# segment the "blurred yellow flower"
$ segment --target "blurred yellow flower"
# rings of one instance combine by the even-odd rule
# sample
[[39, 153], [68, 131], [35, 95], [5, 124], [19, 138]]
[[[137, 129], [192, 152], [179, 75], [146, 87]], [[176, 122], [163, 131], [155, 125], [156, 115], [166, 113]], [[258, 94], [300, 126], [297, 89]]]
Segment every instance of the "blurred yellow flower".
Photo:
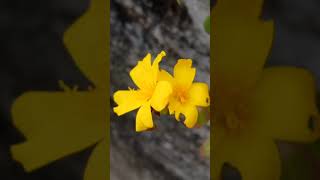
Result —
[[266, 22], [259, 19], [261, 12], [263, 0], [225, 0], [218, 2], [213, 10], [212, 36], [213, 74], [213, 133], [212, 143], [213, 147], [213, 170], [212, 175], [214, 180], [222, 180], [221, 173], [224, 165], [230, 165], [239, 171], [243, 180], [280, 180], [281, 164], [277, 147], [274, 140], [282, 140], [300, 142], [311, 142], [320, 137], [319, 124], [319, 113], [316, 106], [315, 89], [315, 83], [311, 74], [303, 69], [291, 67], [279, 67], [263, 68], [271, 46], [273, 37], [273, 22]]
[[24, 94], [15, 101], [12, 109], [13, 119], [16, 126], [26, 137], [26, 141], [11, 147], [13, 158], [20, 162], [28, 172], [34, 170], [68, 155], [75, 153], [95, 145], [95, 147], [89, 159], [84, 175], [84, 180], [103, 180], [107, 179], [107, 173], [108, 166], [107, 157], [109, 156], [107, 147], [108, 141], [106, 137], [108, 123], [107, 119], [108, 111], [108, 95], [109, 89], [107, 86], [108, 81], [107, 64], [107, 56], [106, 50], [108, 41], [107, 36], [107, 15], [108, 3], [104, 0], [92, 0], [89, 10], [81, 18], [77, 20], [65, 34], [65, 43], [74, 58], [75, 62], [86, 76], [95, 85], [87, 91], [70, 90], [62, 83], [64, 91], [58, 92], [29, 92]]
[[197, 106], [207, 107], [210, 103], [209, 93], [209, 89], [206, 83], [193, 83], [194, 78], [196, 73], [196, 69], [192, 67], [192, 59], [180, 59], [177, 63], [174, 68], [174, 74], [173, 78], [166, 70], [161, 70], [159, 74], [159, 81], [166, 81], [170, 82], [173, 88], [173, 92], [169, 99], [169, 103], [168, 108], [170, 114], [175, 114], [176, 120], [180, 121], [180, 114], [183, 114], [185, 117], [184, 124], [189, 128], [193, 128], [196, 123], [198, 119], [198, 111]]
[[159, 112], [167, 106], [169, 97], [172, 92], [172, 88], [170, 83], [166, 81], [158, 81], [159, 64], [164, 56], [166, 55], [163, 50], [155, 59], [151, 65], [151, 55], [147, 54], [145, 58], [141, 61], [130, 71], [130, 75], [132, 79], [139, 89], [135, 90], [130, 89], [128, 90], [120, 90], [114, 93], [114, 101], [119, 105], [114, 108], [114, 112], [119, 116], [124, 114], [135, 109], [139, 108], [136, 117], [136, 131], [138, 132], [153, 128], [153, 123], [151, 111], [151, 107]]

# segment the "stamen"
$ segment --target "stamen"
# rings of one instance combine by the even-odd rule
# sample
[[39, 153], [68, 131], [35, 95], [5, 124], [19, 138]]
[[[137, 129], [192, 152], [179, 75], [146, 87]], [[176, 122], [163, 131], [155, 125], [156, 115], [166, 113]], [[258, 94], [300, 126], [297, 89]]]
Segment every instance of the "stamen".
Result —
[[176, 98], [181, 102], [179, 103], [183, 103], [182, 104], [187, 102], [188, 99], [186, 91], [182, 90], [177, 90]]

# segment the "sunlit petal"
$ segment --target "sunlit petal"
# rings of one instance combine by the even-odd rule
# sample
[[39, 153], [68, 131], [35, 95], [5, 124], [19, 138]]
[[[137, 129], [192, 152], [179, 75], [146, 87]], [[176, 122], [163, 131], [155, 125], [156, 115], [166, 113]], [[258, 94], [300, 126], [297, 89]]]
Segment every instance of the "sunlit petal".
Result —
[[[170, 99], [169, 97], [169, 104], [168, 106], [169, 112], [171, 115], [176, 111], [180, 111], [181, 106], [180, 104], [175, 98], [171, 97]], [[179, 120], [179, 118], [175, 118], [178, 120]]]
[[192, 68], [192, 60], [190, 59], [179, 59], [177, 63], [174, 68], [174, 77], [175, 81], [178, 85], [179, 86], [184, 88], [187, 89], [190, 87], [194, 79], [196, 73], [196, 69], [194, 68]]
[[175, 113], [175, 117], [178, 121], [180, 118], [180, 114], [183, 114], [184, 116], [184, 124], [189, 128], [193, 128], [196, 123], [197, 123], [198, 116], [198, 112], [197, 107], [191, 104], [185, 104], [180, 106], [182, 107], [177, 111]]
[[167, 105], [168, 104], [169, 96], [171, 95], [172, 91], [172, 87], [170, 83], [166, 81], [161, 81], [159, 82], [158, 82], [151, 99], [151, 105], [155, 110], [159, 112], [164, 109]]
[[153, 79], [157, 80], [158, 79], [159, 69], [159, 64], [162, 60], [165, 55], [166, 57], [166, 53], [163, 51], [161, 51], [157, 56], [152, 64], [153, 78]]
[[142, 119], [136, 119], [136, 120], [135, 126], [136, 132], [140, 132], [148, 130], [149, 128], [145, 126], [141, 120]]
[[158, 73], [158, 81], [167, 81], [171, 83], [172, 85], [174, 80], [171, 74], [164, 70], [160, 70]]
[[193, 83], [190, 88], [189, 91], [189, 99], [190, 103], [199, 106], [205, 106], [205, 107], [210, 105], [209, 89], [207, 84], [203, 83]]
[[136, 85], [141, 89], [148, 89], [152, 88], [155, 84], [156, 82], [156, 78], [155, 80], [154, 75], [151, 64], [151, 55], [149, 52], [144, 59], [138, 62], [138, 63], [130, 72], [130, 76]]
[[114, 108], [114, 112], [119, 116], [138, 108], [139, 107], [145, 102], [148, 100], [148, 97], [144, 95], [141, 91], [127, 90], [119, 90], [121, 91], [117, 91], [114, 95], [114, 100], [118, 105], [118, 106]]
[[[139, 130], [142, 127], [142, 129], [144, 129], [143, 127], [148, 128], [153, 128], [153, 122], [152, 118], [150, 102], [147, 102], [143, 104], [138, 111], [136, 117], [136, 123], [138, 123]], [[141, 123], [143, 124], [140, 124]]]

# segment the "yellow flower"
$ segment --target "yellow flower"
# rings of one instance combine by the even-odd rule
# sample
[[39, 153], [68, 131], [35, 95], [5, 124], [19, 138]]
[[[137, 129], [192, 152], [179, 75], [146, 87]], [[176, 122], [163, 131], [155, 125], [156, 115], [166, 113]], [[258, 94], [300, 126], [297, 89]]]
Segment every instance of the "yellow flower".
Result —
[[315, 83], [311, 74], [303, 69], [291, 67], [281, 67], [263, 68], [267, 56], [272, 43], [273, 33], [273, 22], [265, 22], [259, 19], [263, 0], [225, 0], [218, 2], [213, 11], [213, 21], [212, 25], [213, 33], [212, 41], [213, 53], [213, 105], [213, 136], [212, 140], [213, 148], [213, 170], [212, 174], [214, 180], [222, 180], [221, 172], [224, 165], [230, 165], [238, 169], [243, 180], [276, 180], [280, 178], [281, 167], [279, 155], [275, 140], [282, 140], [300, 142], [311, 142], [320, 137], [319, 124], [319, 116], [315, 100]]
[[106, 52], [107, 44], [107, 14], [108, 3], [104, 0], [93, 0], [87, 13], [77, 20], [65, 34], [65, 42], [68, 49], [71, 53], [76, 63], [85, 75], [95, 86], [88, 91], [69, 91], [69, 88], [63, 88], [68, 91], [50, 92], [29, 92], [24, 94], [15, 101], [12, 109], [13, 119], [16, 126], [26, 137], [26, 141], [15, 145], [11, 148], [13, 158], [20, 162], [28, 172], [34, 170], [68, 155], [78, 152], [88, 147], [96, 145], [89, 159], [85, 172], [84, 180], [103, 180], [107, 179], [107, 171], [108, 167], [107, 156], [109, 155], [107, 146], [108, 140], [106, 137], [108, 123], [107, 119], [108, 111], [108, 94], [109, 88], [107, 88], [108, 76], [106, 59], [108, 56]]
[[167, 106], [168, 100], [169, 95], [172, 93], [172, 89], [170, 83], [166, 81], [158, 81], [159, 63], [166, 54], [163, 50], [155, 59], [151, 65], [151, 55], [149, 54], [141, 61], [139, 61], [136, 67], [131, 70], [130, 75], [132, 79], [139, 89], [137, 90], [121, 90], [114, 93], [114, 99], [118, 106], [114, 108], [114, 112], [119, 116], [124, 114], [135, 109], [139, 108], [136, 117], [136, 131], [140, 132], [148, 129], [153, 128], [153, 124], [151, 111], [151, 107], [157, 111], [161, 111]]
[[194, 78], [196, 73], [196, 69], [192, 67], [192, 59], [180, 59], [177, 63], [174, 68], [174, 78], [169, 73], [162, 69], [159, 74], [159, 81], [167, 81], [171, 83], [173, 88], [173, 92], [169, 99], [169, 103], [168, 108], [170, 114], [175, 114], [175, 118], [179, 121], [181, 112], [185, 117], [185, 124], [188, 128], [192, 128], [196, 124], [198, 117], [198, 111], [197, 106], [207, 107], [210, 103], [208, 87], [206, 83], [193, 83]]

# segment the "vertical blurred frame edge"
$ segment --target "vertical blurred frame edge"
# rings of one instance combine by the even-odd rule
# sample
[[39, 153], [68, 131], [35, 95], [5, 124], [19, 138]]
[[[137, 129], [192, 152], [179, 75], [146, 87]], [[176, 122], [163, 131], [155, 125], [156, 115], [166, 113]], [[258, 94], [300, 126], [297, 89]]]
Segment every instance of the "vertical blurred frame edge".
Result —
[[106, 179], [108, 180], [110, 179], [110, 94], [109, 96], [110, 92], [110, 0], [104, 0], [106, 4], [106, 28], [106, 33], [107, 33], [106, 37], [107, 45], [106, 49], [107, 67], [107, 80], [108, 78], [107, 87], [107, 97], [109, 97], [107, 100], [107, 106], [109, 107], [106, 107], [107, 111], [106, 126], [106, 141], [107, 147], [106, 152], [107, 156], [106, 160], [106, 167], [107, 175]]
[[210, 179], [213, 180], [213, 158], [213, 119], [213, 112], [214, 114], [213, 107], [213, 101], [214, 103], [213, 94], [214, 85], [213, 78], [213, 74], [214, 76], [213, 69], [213, 47], [213, 26], [213, 10], [214, 2], [212, 1], [210, 1], [210, 95], [211, 99], [210, 104]]

